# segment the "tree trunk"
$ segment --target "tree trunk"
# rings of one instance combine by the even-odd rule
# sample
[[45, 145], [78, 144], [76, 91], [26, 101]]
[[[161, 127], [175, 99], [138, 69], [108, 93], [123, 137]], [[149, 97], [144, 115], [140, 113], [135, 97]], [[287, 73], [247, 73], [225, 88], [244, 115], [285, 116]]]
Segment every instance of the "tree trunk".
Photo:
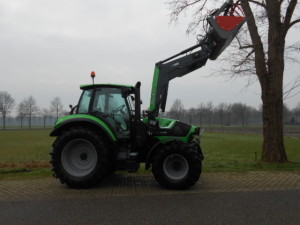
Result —
[[227, 126], [230, 126], [231, 124], [231, 113], [229, 111], [227, 121]]
[[43, 120], [43, 128], [47, 127], [46, 126], [46, 117], [44, 117]]
[[[282, 90], [283, 84], [284, 62], [284, 56], [285, 36], [288, 28], [283, 25], [281, 19], [281, 7], [282, 1], [276, 1], [268, 0], [263, 4], [266, 10], [269, 25], [267, 49], [264, 52], [264, 46], [260, 35], [248, 0], [241, 0], [242, 7], [247, 17], [250, 18], [247, 22], [251, 38], [254, 48], [256, 73], [259, 79], [262, 91], [263, 113], [263, 141], [262, 160], [268, 162], [287, 162], [287, 157], [284, 146], [283, 131], [283, 94]], [[293, 5], [298, 2], [293, 1]], [[288, 22], [290, 18], [288, 16], [287, 20]]]
[[263, 135], [264, 139], [263, 143], [262, 160], [266, 162], [287, 162], [287, 156], [285, 150], [284, 144], [283, 127], [283, 84], [284, 62], [283, 48], [284, 48], [282, 43], [276, 43], [275, 38], [271, 41], [273, 42], [270, 46], [268, 54], [268, 72], [265, 76], [261, 76], [262, 99], [263, 103]]
[[262, 87], [263, 91], [262, 95], [263, 107], [263, 135], [264, 139], [263, 143], [262, 160], [268, 162], [287, 162], [287, 156], [285, 151], [283, 135], [283, 126], [282, 122], [283, 116], [283, 104], [282, 95], [277, 94], [274, 88], [276, 85], [276, 89], [281, 88], [278, 84], [270, 85], [272, 84], [268, 84], [264, 87]]
[[3, 114], [3, 129], [6, 129], [6, 116], [7, 115]]
[[200, 114], [199, 119], [199, 124], [200, 122], [199, 126], [202, 127], [202, 116]]
[[208, 121], [209, 125], [209, 129], [211, 126], [211, 113], [209, 113]]
[[32, 117], [31, 116], [31, 112], [29, 115], [29, 129], [31, 129], [31, 121]]
[[223, 128], [224, 125], [224, 121], [223, 123], [224, 119], [224, 115], [222, 115], [220, 119], [221, 119], [221, 125]]

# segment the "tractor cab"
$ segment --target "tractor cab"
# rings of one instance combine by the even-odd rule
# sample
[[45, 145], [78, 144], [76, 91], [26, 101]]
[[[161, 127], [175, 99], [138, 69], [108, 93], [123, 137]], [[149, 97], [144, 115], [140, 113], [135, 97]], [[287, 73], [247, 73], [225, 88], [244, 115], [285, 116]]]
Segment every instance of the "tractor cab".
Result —
[[130, 86], [110, 84], [95, 84], [91, 85], [85, 85], [79, 86], [83, 91], [79, 101], [77, 109], [76, 114], [87, 114], [95, 117], [105, 122], [108, 126], [115, 134], [117, 138], [129, 138], [130, 134], [131, 124], [134, 113], [133, 103], [134, 95], [134, 87]]

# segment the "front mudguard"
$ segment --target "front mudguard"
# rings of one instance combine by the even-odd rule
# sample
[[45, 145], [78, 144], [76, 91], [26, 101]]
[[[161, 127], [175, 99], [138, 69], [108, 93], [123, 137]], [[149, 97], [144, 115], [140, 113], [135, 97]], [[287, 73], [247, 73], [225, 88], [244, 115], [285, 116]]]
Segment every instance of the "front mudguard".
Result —
[[[164, 139], [158, 142], [154, 145], [152, 147], [149, 151], [146, 158], [145, 164], [145, 168], [147, 171], [150, 167], [152, 162], [153, 155], [154, 157], [155, 152], [159, 147], [161, 145], [165, 144], [167, 140], [167, 144], [168, 143], [179, 141], [180, 141], [180, 138], [176, 139], [172, 138], [171, 141], [170, 142], [169, 138], [165, 139]], [[189, 143], [185, 143], [191, 145], [192, 148], [196, 149], [199, 154], [201, 158], [201, 160], [204, 160], [204, 155], [200, 146], [200, 142], [199, 139], [195, 139], [195, 140]]]

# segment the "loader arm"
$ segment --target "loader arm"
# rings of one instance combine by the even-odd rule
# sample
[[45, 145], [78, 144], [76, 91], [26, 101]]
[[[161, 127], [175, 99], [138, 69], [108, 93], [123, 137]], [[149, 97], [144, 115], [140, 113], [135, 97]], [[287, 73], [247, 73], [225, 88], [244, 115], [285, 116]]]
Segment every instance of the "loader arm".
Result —
[[241, 27], [245, 23], [246, 19], [238, 3], [233, 3], [233, 0], [228, 0], [221, 7], [208, 16], [207, 21], [209, 27], [205, 36], [199, 43], [171, 57], [157, 63], [156, 62], [154, 73], [151, 94], [150, 107], [150, 111], [148, 111], [148, 115], [150, 123], [158, 116], [160, 109], [163, 113], [165, 111], [169, 82], [176, 77], [181, 77], [198, 69], [205, 65], [208, 59], [215, 60], [226, 48], [237, 34]]

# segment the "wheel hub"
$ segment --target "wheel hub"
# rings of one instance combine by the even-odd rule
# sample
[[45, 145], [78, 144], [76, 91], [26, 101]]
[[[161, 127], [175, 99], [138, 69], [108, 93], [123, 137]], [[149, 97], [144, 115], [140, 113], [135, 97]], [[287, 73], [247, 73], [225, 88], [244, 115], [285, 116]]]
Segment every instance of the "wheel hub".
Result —
[[163, 168], [165, 175], [171, 179], [175, 180], [179, 180], [184, 178], [188, 173], [189, 169], [189, 166], [187, 161], [185, 157], [179, 154], [172, 154], [168, 156], [167, 156], [164, 161], [163, 164]]
[[80, 157], [80, 159], [84, 161], [85, 160], [87, 160], [88, 156], [89, 155], [85, 152], [84, 152], [82, 153], [81, 153], [79, 157]]
[[69, 142], [64, 148], [62, 152], [61, 159], [62, 165], [65, 170], [71, 175], [77, 177], [81, 177], [85, 176], [89, 174], [95, 169], [97, 162], [97, 153], [96, 149], [93, 144], [89, 141], [85, 139], [74, 139]]
[[181, 168], [182, 167], [181, 162], [177, 161], [174, 161], [173, 164], [173, 169], [179, 171]]

